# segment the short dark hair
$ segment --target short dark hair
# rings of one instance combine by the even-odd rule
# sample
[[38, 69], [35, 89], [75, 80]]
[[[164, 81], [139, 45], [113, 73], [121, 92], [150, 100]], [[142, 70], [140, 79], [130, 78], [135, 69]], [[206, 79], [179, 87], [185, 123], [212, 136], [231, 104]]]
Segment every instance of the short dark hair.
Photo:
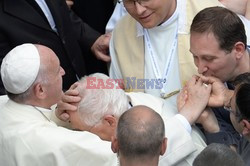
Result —
[[243, 119], [245, 119], [250, 120], [250, 110], [249, 112], [250, 106], [250, 73], [248, 72], [244, 73], [239, 75], [231, 82], [234, 87], [236, 87], [235, 93], [236, 101], [235, 99], [236, 111], [236, 117], [239, 122]]
[[218, 166], [244, 166], [244, 163], [241, 157], [234, 151], [224, 144], [213, 143], [209, 145], [194, 159], [193, 166], [213, 166], [211, 165]]
[[243, 83], [250, 83], [250, 73], [248, 72], [241, 74], [236, 77], [232, 82], [232, 84], [235, 88], [238, 84], [239, 85]]
[[233, 12], [225, 8], [221, 7], [210, 7], [202, 10], [195, 16], [191, 25], [191, 27], [190, 32], [205, 33], [205, 32], [209, 33], [212, 32], [217, 40], [218, 40], [220, 48], [228, 53], [231, 52], [236, 42], [240, 42], [244, 43], [246, 49], [247, 44], [246, 43], [246, 37], [244, 25], [239, 17]]
[[[117, 137], [119, 149], [119, 153], [120, 153], [126, 158], [133, 159], [138, 158], [151, 157], [160, 156], [161, 146], [165, 137], [165, 130], [164, 123], [161, 117], [158, 113], [151, 109], [145, 106], [136, 106], [123, 113], [119, 120], [117, 130]], [[135, 113], [138, 109], [138, 108], [144, 111], [149, 111], [150, 115], [150, 118], [146, 119]]]
[[236, 90], [236, 114], [238, 111], [239, 117], [236, 118], [238, 118], [238, 121], [242, 121], [240, 120], [245, 119], [250, 120], [250, 83], [242, 83]]

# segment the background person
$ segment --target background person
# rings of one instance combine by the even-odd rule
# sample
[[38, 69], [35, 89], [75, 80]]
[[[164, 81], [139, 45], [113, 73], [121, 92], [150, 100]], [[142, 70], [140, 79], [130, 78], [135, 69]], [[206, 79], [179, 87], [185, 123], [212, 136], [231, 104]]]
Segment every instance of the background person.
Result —
[[245, 165], [243, 161], [239, 155], [234, 151], [224, 144], [213, 143], [209, 145], [196, 157], [196, 158], [194, 161], [193, 166], [209, 166], [213, 165], [218, 166], [243, 166]]
[[165, 132], [164, 123], [162, 117], [157, 113], [153, 110], [148, 107], [144, 106], [135, 106], [130, 109], [121, 115], [118, 122], [116, 134], [112, 140], [112, 150], [118, 155], [121, 166], [137, 166], [141, 165], [146, 166], [158, 166], [159, 156], [164, 154], [166, 150], [167, 146], [167, 139], [165, 136]]
[[[250, 129], [249, 120], [249, 97], [250, 85], [249, 87], [250, 77], [250, 73], [245, 73], [240, 75], [235, 79], [234, 84], [237, 88], [233, 91], [226, 88], [221, 81], [213, 77], [203, 78], [206, 82], [212, 84], [212, 92], [211, 96], [209, 100], [209, 105], [213, 105], [215, 102], [213, 101], [223, 101], [223, 102], [216, 103], [222, 105], [227, 102], [227, 108], [230, 113], [230, 119], [234, 127], [242, 136], [240, 140], [239, 144], [236, 150], [240, 154], [246, 165], [249, 165], [250, 161], [248, 157], [250, 153], [249, 138], [249, 133]], [[205, 130], [209, 132], [221, 127], [218, 124], [213, 112], [206, 110], [202, 115], [199, 121], [203, 126]]]
[[[198, 69], [199, 74], [206, 76], [213, 76], [219, 78], [223, 82], [225, 82], [230, 89], [235, 89], [230, 83], [240, 74], [250, 71], [250, 66], [249, 53], [247, 49], [247, 40], [244, 25], [238, 16], [233, 12], [225, 8], [219, 7], [210, 7], [199, 12], [194, 18], [190, 30], [191, 35], [190, 38], [190, 52], [193, 54], [194, 62]], [[205, 134], [208, 144], [215, 142], [237, 147], [240, 139], [239, 134], [235, 130], [231, 122], [229, 112], [222, 107], [218, 108], [211, 108], [217, 118], [217, 122], [220, 127], [215, 130], [209, 130]], [[220, 105], [214, 107], [219, 107]]]

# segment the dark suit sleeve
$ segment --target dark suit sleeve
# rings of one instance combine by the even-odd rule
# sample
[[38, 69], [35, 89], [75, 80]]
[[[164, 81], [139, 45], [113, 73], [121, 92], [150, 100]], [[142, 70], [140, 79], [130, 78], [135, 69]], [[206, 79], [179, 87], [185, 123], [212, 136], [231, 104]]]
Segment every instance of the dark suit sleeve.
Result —
[[87, 24], [82, 21], [71, 9], [70, 12], [70, 16], [73, 26], [74, 31], [77, 33], [78, 40], [83, 47], [87, 48], [91, 48], [91, 47], [94, 43], [96, 40], [101, 34], [95, 30]]
[[9, 46], [8, 38], [3, 34], [5, 33], [0, 32], [0, 51], [1, 49], [0, 54], [0, 60], [2, 63], [2, 60], [5, 56], [11, 49], [10, 44]]
[[207, 140], [207, 144], [214, 143], [220, 143], [228, 145], [233, 145], [238, 146], [239, 144], [240, 138], [241, 138], [239, 134], [234, 128], [231, 122], [230, 117], [230, 113], [222, 107], [218, 108], [212, 108], [213, 111], [217, 119], [219, 127], [220, 127], [220, 131], [216, 133], [206, 133], [205, 131], [205, 136]]
[[[8, 41], [6, 36], [4, 35], [5, 34], [0, 32], [0, 64], [2, 64], [2, 61], [5, 56], [10, 50], [11, 48], [8, 42], [6, 41]], [[4, 95], [5, 93], [5, 91], [1, 77], [0, 78], [0, 95]]]

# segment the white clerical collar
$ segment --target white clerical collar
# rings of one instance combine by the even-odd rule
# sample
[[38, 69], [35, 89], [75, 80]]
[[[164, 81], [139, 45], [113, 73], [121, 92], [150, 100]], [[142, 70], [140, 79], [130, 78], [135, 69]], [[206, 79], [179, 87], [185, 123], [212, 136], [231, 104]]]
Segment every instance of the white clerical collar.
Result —
[[50, 122], [51, 114], [52, 114], [52, 110], [48, 109], [47, 109], [40, 107], [33, 106], [34, 109], [40, 113], [41, 113], [41, 114], [46, 120]]
[[[173, 23], [173, 20], [174, 22], [177, 18], [179, 22], [178, 16], [179, 14], [179, 12], [179, 11], [183, 11], [179, 9], [181, 8], [185, 5], [182, 5], [185, 3], [179, 3], [181, 2], [185, 2], [185, 0], [177, 0], [177, 4], [176, 9], [172, 16], [163, 23], [161, 25], [157, 26], [158, 27], [165, 27]], [[143, 36], [144, 34], [144, 29], [142, 25], [138, 22], [136, 23], [137, 33], [137, 37]], [[156, 27], [154, 27], [150, 29], [156, 28]], [[184, 13], [182, 12], [180, 12], [180, 13]], [[181, 18], [183, 18], [182, 16]]]

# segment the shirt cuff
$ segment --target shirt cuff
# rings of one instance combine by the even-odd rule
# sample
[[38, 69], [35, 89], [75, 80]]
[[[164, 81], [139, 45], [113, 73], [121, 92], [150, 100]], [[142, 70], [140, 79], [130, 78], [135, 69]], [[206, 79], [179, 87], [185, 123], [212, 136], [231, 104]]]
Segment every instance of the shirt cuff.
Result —
[[191, 126], [187, 120], [184, 116], [180, 114], [176, 114], [175, 116], [181, 123], [183, 127], [187, 130], [189, 134], [191, 134], [191, 130], [192, 130]]

